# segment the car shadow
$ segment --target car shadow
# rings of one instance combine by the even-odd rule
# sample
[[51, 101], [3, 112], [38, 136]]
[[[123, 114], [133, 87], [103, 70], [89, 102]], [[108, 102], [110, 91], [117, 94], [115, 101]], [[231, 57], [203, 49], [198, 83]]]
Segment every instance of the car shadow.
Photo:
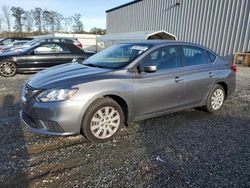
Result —
[[19, 109], [20, 111], [19, 103], [14, 101], [16, 99], [12, 94], [7, 94], [2, 98], [0, 105], [0, 129], [1, 127], [0, 136], [1, 143], [0, 146], [0, 153], [1, 151], [0, 160], [0, 187], [27, 187], [28, 183], [27, 174], [26, 175], [27, 169], [28, 153], [27, 151], [25, 138], [19, 116]]
[[149, 160], [146, 168], [141, 177], [145, 187], [211, 187], [216, 186], [221, 187], [226, 186], [238, 186], [245, 187], [249, 186], [250, 180], [249, 174], [250, 170], [248, 161], [250, 151], [249, 146], [250, 140], [249, 136], [250, 124], [250, 118], [232, 116], [221, 113], [214, 115], [199, 111], [193, 110], [171, 114], [139, 122], [139, 130], [143, 135], [142, 142], [144, 145], [146, 155]]

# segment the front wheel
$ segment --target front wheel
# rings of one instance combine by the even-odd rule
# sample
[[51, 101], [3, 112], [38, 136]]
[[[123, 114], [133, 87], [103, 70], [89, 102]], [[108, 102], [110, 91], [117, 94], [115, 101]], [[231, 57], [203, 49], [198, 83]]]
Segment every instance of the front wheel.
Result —
[[0, 63], [0, 74], [5, 77], [9, 77], [14, 76], [17, 72], [17, 68], [14, 62], [8, 61], [4, 61]]
[[215, 85], [215, 86], [212, 91], [208, 97], [207, 103], [205, 107], [206, 109], [206, 111], [211, 112], [211, 113], [219, 111], [221, 109], [225, 99], [225, 91], [223, 87], [219, 85]]
[[124, 116], [123, 111], [119, 104], [110, 98], [101, 98], [96, 101], [89, 107], [84, 116], [82, 125], [82, 129], [84, 134], [87, 138], [89, 140], [92, 142], [101, 143], [106, 142], [114, 138], [117, 134], [121, 128], [124, 122]]

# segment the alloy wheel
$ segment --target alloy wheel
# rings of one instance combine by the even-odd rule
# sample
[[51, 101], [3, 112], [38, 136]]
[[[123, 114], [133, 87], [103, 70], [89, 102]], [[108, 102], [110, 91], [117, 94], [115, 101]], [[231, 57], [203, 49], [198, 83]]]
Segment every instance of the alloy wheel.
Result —
[[16, 67], [14, 63], [6, 61], [7, 62], [2, 62], [0, 65], [0, 73], [4, 76], [8, 77], [12, 76], [16, 74]]
[[214, 110], [218, 110], [222, 105], [224, 101], [224, 93], [222, 89], [217, 89], [213, 92], [211, 100], [211, 105]]

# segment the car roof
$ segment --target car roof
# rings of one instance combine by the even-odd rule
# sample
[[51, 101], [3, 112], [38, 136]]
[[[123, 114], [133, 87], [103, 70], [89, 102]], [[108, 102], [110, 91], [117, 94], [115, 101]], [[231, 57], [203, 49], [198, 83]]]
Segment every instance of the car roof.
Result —
[[19, 40], [31, 40], [35, 38], [29, 37], [7, 37], [5, 38], [0, 39], [3, 40], [10, 39]]
[[72, 43], [59, 42], [55, 42], [51, 41], [49, 42], [38, 42], [36, 43], [40, 45], [43, 44], [52, 44], [65, 45], [75, 45]]
[[183, 45], [187, 44], [185, 45], [196, 45], [200, 46], [200, 45], [188, 42], [181, 41], [171, 40], [141, 40], [137, 41], [132, 41], [120, 42], [123, 44], [138, 44], [151, 45], [155, 46], [163, 44], [170, 44]]
[[124, 42], [120, 42], [120, 44], [126, 44], [143, 45], [160, 46], [165, 44], [172, 45], [185, 45], [197, 47], [202, 48], [215, 54], [216, 53], [211, 50], [199, 44], [197, 44], [189, 42], [180, 41], [174, 40], [141, 40], [139, 41], [133, 41], [129, 42], [129, 41]]
[[72, 41], [72, 39], [76, 40], [78, 38], [71, 37], [67, 37], [53, 36], [37, 36], [33, 39], [71, 39]]

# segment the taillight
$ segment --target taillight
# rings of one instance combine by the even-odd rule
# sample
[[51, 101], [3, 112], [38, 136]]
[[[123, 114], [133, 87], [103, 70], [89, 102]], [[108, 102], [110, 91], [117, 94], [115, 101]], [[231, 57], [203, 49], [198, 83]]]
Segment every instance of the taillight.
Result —
[[76, 46], [82, 49], [82, 45], [77, 39]]
[[231, 64], [231, 69], [235, 76], [237, 72], [237, 66], [233, 64], [232, 66]]

